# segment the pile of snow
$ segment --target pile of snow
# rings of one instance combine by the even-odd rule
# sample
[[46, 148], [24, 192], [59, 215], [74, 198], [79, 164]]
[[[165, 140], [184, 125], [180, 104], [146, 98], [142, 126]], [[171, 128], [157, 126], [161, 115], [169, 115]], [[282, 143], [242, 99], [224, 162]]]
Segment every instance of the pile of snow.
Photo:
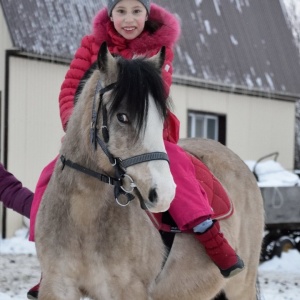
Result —
[[[300, 277], [300, 255], [299, 251], [296, 250], [298, 249], [292, 249], [287, 252], [282, 252], [281, 257], [273, 256], [275, 257], [270, 260], [265, 262], [260, 265], [259, 270], [261, 273], [267, 271], [265, 272], [269, 271], [274, 272], [274, 271], [282, 273], [288, 272], [293, 273], [298, 273]], [[300, 281], [299, 284], [300, 286]]]
[[28, 228], [23, 228], [16, 231], [14, 237], [13, 237], [9, 239], [0, 239], [0, 254], [12, 254], [10, 253], [19, 254], [31, 254], [36, 255], [36, 252], [35, 243], [31, 242], [29, 242], [28, 237]]
[[256, 161], [249, 160], [245, 161], [245, 162], [249, 169], [257, 175], [258, 179], [258, 185], [261, 187], [271, 187], [278, 186], [276, 187], [285, 186], [300, 186], [300, 181], [299, 176], [294, 173], [283, 168], [280, 163], [273, 160], [270, 160], [257, 163]]

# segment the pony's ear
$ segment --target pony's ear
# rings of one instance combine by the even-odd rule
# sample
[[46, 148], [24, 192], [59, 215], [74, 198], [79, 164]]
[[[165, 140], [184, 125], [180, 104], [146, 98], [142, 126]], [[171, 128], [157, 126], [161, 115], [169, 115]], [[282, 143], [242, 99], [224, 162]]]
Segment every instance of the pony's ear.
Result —
[[103, 42], [99, 50], [98, 55], [97, 62], [99, 70], [104, 73], [107, 73], [109, 64], [115, 61], [115, 60], [109, 51], [106, 42]]
[[154, 63], [157, 68], [160, 69], [163, 67], [165, 59], [166, 52], [166, 48], [164, 45], [159, 52], [154, 56], [149, 59], [152, 63]]

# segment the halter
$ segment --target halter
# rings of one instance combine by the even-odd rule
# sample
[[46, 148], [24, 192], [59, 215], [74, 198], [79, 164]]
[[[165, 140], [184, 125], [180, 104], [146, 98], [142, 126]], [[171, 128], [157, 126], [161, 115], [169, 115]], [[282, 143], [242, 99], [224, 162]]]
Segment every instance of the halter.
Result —
[[[163, 152], [151, 152], [131, 157], [123, 160], [118, 157], [114, 157], [107, 148], [107, 144], [109, 140], [107, 109], [103, 102], [103, 95], [115, 87], [116, 83], [111, 84], [103, 88], [99, 79], [96, 87], [92, 109], [92, 117], [90, 133], [90, 139], [95, 151], [97, 150], [97, 145], [99, 145], [108, 158], [115, 171], [115, 177], [111, 177], [91, 170], [71, 161], [62, 154], [60, 158], [63, 165], [62, 170], [66, 166], [96, 178], [103, 182], [114, 186], [114, 196], [117, 203], [121, 206], [126, 206], [135, 198], [132, 194], [133, 190], [138, 188], [137, 187], [132, 177], [126, 174], [126, 169], [131, 166], [145, 162], [156, 160], [165, 160], [169, 162], [168, 155]], [[101, 108], [102, 106], [102, 124], [101, 128], [102, 132], [103, 140], [98, 136], [98, 118]], [[130, 189], [128, 191], [123, 185], [123, 180], [125, 179], [129, 180]], [[143, 200], [139, 197], [141, 208], [147, 211], [147, 208]], [[120, 195], [125, 195], [127, 200], [124, 204], [118, 199]], [[99, 93], [99, 100], [97, 110], [96, 108], [97, 96]]]

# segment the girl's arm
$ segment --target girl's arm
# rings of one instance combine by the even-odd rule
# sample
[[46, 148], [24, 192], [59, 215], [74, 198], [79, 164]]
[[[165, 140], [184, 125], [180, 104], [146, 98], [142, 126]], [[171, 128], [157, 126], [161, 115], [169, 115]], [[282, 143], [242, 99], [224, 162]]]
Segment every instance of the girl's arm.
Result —
[[80, 81], [85, 73], [90, 67], [92, 63], [92, 52], [93, 36], [85, 36], [82, 40], [80, 46], [76, 52], [74, 57], [67, 72], [64, 80], [62, 84], [61, 89], [59, 96], [60, 115], [63, 128], [65, 130], [70, 116], [72, 113], [74, 105], [74, 97], [78, 86]]
[[[177, 143], [179, 139], [179, 131], [180, 123], [177, 117], [170, 111], [168, 113], [168, 117], [165, 122], [163, 134], [164, 140], [166, 140], [173, 143]], [[162, 77], [164, 81], [165, 85], [166, 92], [169, 97], [170, 87], [172, 83], [172, 78], [173, 68], [172, 64], [174, 56], [173, 50], [169, 48], [166, 48], [166, 53], [164, 65], [162, 69]]]
[[2, 164], [0, 164], [0, 202], [2, 202], [5, 207], [10, 208], [24, 216], [28, 218], [30, 217], [30, 213], [33, 197], [34, 194], [28, 189], [22, 186], [22, 183], [4, 168]]
[[172, 83], [173, 64], [174, 55], [173, 50], [167, 47], [166, 50], [165, 57], [165, 61], [162, 70], [162, 77], [164, 81], [165, 85], [166, 92], [169, 97], [170, 87]]

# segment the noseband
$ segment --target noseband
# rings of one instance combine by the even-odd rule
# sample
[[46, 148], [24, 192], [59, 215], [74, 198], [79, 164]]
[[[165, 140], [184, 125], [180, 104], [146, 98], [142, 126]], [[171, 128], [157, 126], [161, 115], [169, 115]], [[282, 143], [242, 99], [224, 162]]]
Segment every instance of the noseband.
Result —
[[[62, 154], [60, 158], [63, 165], [62, 169], [66, 166], [96, 178], [103, 182], [114, 186], [114, 196], [117, 203], [121, 206], [126, 206], [134, 199], [133, 190], [138, 188], [137, 187], [132, 177], [126, 174], [126, 169], [131, 166], [142, 163], [155, 160], [165, 160], [169, 162], [168, 155], [163, 152], [151, 152], [131, 157], [126, 159], [122, 159], [118, 157], [114, 157], [107, 148], [107, 144], [109, 140], [109, 136], [107, 112], [106, 106], [103, 103], [103, 95], [115, 87], [116, 83], [111, 84], [103, 88], [99, 79], [97, 84], [92, 107], [92, 117], [90, 133], [91, 141], [95, 151], [97, 150], [97, 145], [99, 145], [108, 158], [115, 171], [115, 177], [112, 177], [99, 173], [75, 163], [68, 159]], [[103, 140], [98, 136], [98, 117], [102, 107], [102, 124], [101, 128], [102, 132]], [[130, 189], [128, 191], [123, 185], [123, 180], [129, 180]], [[147, 208], [143, 200], [139, 197], [141, 208], [147, 210]], [[126, 202], [122, 203], [119, 199], [120, 194], [126, 196]], [[97, 97], [99, 93], [98, 107], [96, 108]]]

